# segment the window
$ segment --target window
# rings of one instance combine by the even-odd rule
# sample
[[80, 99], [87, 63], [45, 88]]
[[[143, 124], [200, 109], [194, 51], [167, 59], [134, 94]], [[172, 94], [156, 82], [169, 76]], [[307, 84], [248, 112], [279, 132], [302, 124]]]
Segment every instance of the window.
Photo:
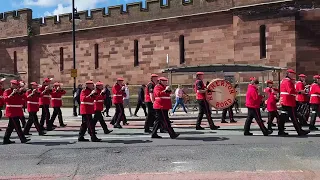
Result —
[[267, 47], [266, 44], [266, 27], [265, 25], [261, 25], [260, 28], [260, 59], [262, 59], [266, 58]]
[[63, 47], [60, 47], [60, 71], [63, 71], [64, 69], [64, 53], [63, 55], [64, 51], [63, 53]]
[[14, 51], [14, 63], [13, 61], [14, 69], [14, 74], [17, 74], [18, 73], [17, 64], [17, 53], [18, 52]]
[[98, 69], [99, 67], [99, 48], [98, 44], [95, 44], [94, 48], [95, 50], [95, 69]]
[[139, 64], [138, 48], [138, 40], [134, 40], [134, 67], [138, 66]]
[[185, 47], [184, 36], [182, 35], [181, 34], [179, 38], [180, 52], [180, 64], [186, 63], [185, 62]]

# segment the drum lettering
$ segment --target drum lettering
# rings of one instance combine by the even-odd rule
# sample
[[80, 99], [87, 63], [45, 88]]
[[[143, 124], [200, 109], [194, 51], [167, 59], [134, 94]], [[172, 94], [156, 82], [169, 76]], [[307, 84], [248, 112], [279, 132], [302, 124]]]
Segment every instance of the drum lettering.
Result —
[[221, 86], [224, 86], [224, 81], [221, 81]]
[[231, 94], [235, 94], [235, 90], [230, 90], [229, 93]]
[[230, 104], [233, 102], [231, 101], [233, 100], [229, 99], [226, 101]]
[[219, 84], [220, 81], [216, 81], [216, 86], [220, 86], [220, 82]]

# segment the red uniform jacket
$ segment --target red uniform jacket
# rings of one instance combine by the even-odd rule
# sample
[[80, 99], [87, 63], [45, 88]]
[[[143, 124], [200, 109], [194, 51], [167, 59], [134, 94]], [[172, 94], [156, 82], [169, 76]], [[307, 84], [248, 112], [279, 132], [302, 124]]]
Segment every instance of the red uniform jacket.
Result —
[[39, 99], [41, 95], [39, 92], [35, 93], [33, 96], [27, 97], [32, 93], [32, 89], [31, 89], [27, 91], [26, 94], [27, 104], [27, 108], [28, 112], [38, 112], [39, 110]]
[[310, 104], [320, 104], [320, 88], [319, 84], [315, 83], [313, 83], [310, 88]]
[[95, 97], [94, 104], [94, 111], [103, 111], [104, 105], [104, 100], [106, 97], [106, 95], [105, 94], [101, 95], [101, 90], [97, 89], [97, 96]]
[[95, 96], [90, 97], [86, 97], [93, 91], [87, 88], [86, 89], [81, 91], [80, 98], [81, 103], [80, 106], [80, 114], [84, 115], [85, 114], [94, 114], [94, 104]]
[[277, 101], [276, 98], [276, 94], [272, 89], [274, 88], [270, 88], [269, 87], [265, 88], [264, 92], [268, 95], [268, 99], [266, 101], [267, 109], [269, 112], [276, 111], [277, 111], [277, 107], [276, 105]]
[[196, 94], [196, 99], [199, 100], [203, 100], [207, 99], [205, 97], [205, 93], [200, 93], [199, 90], [204, 90], [206, 86], [204, 84], [202, 80], [196, 80], [195, 84], [194, 85], [194, 90]]
[[155, 101], [153, 105], [154, 110], [155, 109], [159, 109], [168, 110], [172, 108], [172, 104], [170, 94], [171, 94], [171, 90], [170, 92], [165, 92], [165, 86], [164, 86], [161, 84], [157, 84], [154, 89], [154, 93]]
[[23, 107], [25, 107], [27, 102], [26, 90], [25, 90], [20, 93], [20, 94], [22, 98], [22, 103]]
[[[298, 102], [307, 102], [308, 100], [308, 98], [306, 93], [300, 93], [302, 94], [297, 94], [296, 99]], [[305, 84], [301, 81], [299, 81], [295, 84], [295, 88], [297, 92], [305, 90]]]
[[60, 90], [58, 91], [55, 89], [54, 88], [51, 94], [51, 106], [54, 107], [61, 107], [62, 105], [62, 96], [66, 94], [66, 91], [64, 90]]
[[296, 105], [296, 95], [297, 93], [295, 89], [293, 81], [289, 78], [287, 77], [282, 80], [280, 84], [280, 104], [284, 106], [295, 107]]
[[153, 102], [151, 100], [150, 93], [154, 93], [154, 91], [155, 83], [152, 81], [148, 83], [145, 89], [145, 102]]
[[[40, 97], [39, 101], [40, 105], [50, 105], [50, 96], [52, 92], [53, 91], [49, 90], [47, 92]], [[45, 87], [43, 86], [38, 90], [41, 94], [45, 89]]]
[[6, 89], [0, 89], [0, 108], [4, 106], [5, 102], [4, 99], [3, 94], [5, 90]]
[[253, 85], [249, 84], [248, 87], [246, 95], [246, 107], [251, 108], [260, 108], [260, 105], [262, 101], [263, 98], [264, 97], [258, 94], [258, 89]]
[[18, 93], [17, 92], [14, 96], [10, 97], [8, 96], [12, 93], [13, 89], [10, 88], [5, 90], [3, 95], [6, 105], [6, 116], [10, 118], [15, 117], [20, 117], [24, 116], [24, 114], [22, 108], [23, 107], [22, 104], [23, 103], [22, 96]]
[[123, 89], [122, 91], [122, 86], [116, 83], [112, 88], [113, 97], [112, 102], [113, 100], [113, 104], [118, 104], [123, 103], [123, 97], [126, 97], [125, 91]]

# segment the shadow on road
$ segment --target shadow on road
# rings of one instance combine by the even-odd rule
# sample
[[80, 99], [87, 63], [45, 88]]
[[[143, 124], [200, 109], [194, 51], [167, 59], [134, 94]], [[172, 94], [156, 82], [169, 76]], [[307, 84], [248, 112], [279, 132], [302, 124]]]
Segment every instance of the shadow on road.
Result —
[[146, 143], [150, 143], [153, 141], [147, 140], [107, 140], [109, 141], [104, 141], [102, 142], [115, 143], [130, 144], [137, 144]]
[[224, 141], [229, 140], [229, 138], [223, 137], [178, 137], [177, 140], [191, 140], [206, 141]]
[[75, 144], [77, 142], [69, 142], [65, 141], [63, 142], [29, 142], [26, 144], [31, 145], [37, 145], [52, 146], [67, 145], [71, 144]]

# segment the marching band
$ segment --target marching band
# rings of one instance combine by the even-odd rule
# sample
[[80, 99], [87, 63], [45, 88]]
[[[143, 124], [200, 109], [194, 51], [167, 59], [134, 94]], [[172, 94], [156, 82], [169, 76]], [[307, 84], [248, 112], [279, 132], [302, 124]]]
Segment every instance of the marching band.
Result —
[[[254, 77], [250, 78], [250, 83], [247, 90], [246, 97], [246, 105], [248, 112], [244, 127], [244, 135], [249, 136], [253, 135], [250, 131], [250, 127], [254, 117], [265, 137], [272, 134], [275, 123], [273, 123], [274, 118], [277, 118], [278, 136], [287, 136], [284, 125], [290, 118], [299, 136], [303, 136], [318, 129], [315, 125], [317, 117], [320, 117], [320, 76], [315, 74], [313, 84], [309, 85], [306, 84], [306, 77], [303, 73], [299, 75], [299, 79], [296, 83], [294, 78], [296, 74], [294, 70], [288, 69], [286, 73], [286, 77], [281, 81], [279, 89], [273, 87], [273, 81], [270, 80], [266, 81], [267, 87], [260, 94], [259, 87], [259, 81]], [[22, 144], [31, 140], [25, 137], [30, 134], [30, 128], [34, 124], [37, 131], [40, 136], [45, 135], [47, 131], [53, 131], [57, 126], [53, 123], [58, 115], [60, 127], [65, 127], [62, 116], [62, 97], [67, 93], [62, 88], [62, 84], [58, 82], [53, 83], [53, 88], [50, 87], [52, 79], [46, 78], [43, 81], [42, 86], [32, 81], [30, 90], [25, 88], [25, 83], [21, 81], [15, 80], [10, 81], [10, 88], [3, 90], [3, 84], [6, 78], [0, 79], [0, 108], [5, 105], [5, 113], [9, 120], [4, 137], [3, 144], [10, 144], [15, 142], [10, 140], [11, 134], [15, 128]], [[173, 129], [167, 112], [172, 108], [171, 97], [172, 90], [167, 84], [169, 83], [167, 78], [152, 74], [151, 80], [145, 88], [145, 100], [148, 110], [144, 129], [146, 133], [151, 133], [151, 138], [162, 138], [157, 133], [158, 129], [162, 132], [168, 132], [173, 139], [179, 136]], [[102, 141], [96, 135], [95, 125], [99, 121], [106, 135], [113, 131], [109, 130], [102, 115], [106, 91], [102, 82], [94, 83], [92, 80], [85, 82], [86, 86], [81, 92], [80, 97], [80, 112], [82, 116], [82, 122], [79, 133], [78, 141], [90, 141], [84, 137], [87, 130], [91, 137], [91, 141], [96, 142]], [[211, 131], [221, 128], [213, 123], [211, 116], [210, 106], [214, 106], [206, 99], [207, 93], [213, 93], [203, 84], [204, 72], [197, 72], [194, 85], [194, 89], [199, 107], [199, 112], [196, 125], [196, 130], [205, 130], [201, 126], [201, 122], [204, 114], [206, 115], [210, 126]], [[122, 77], [117, 79], [112, 89], [113, 96], [112, 100], [116, 108], [116, 112], [110, 124], [114, 125], [114, 128], [123, 128], [120, 124], [122, 120], [123, 125], [128, 125], [124, 112], [123, 99], [126, 95]], [[265, 126], [261, 117], [260, 109], [260, 105], [263, 100], [266, 105], [268, 113], [268, 118], [267, 127]], [[27, 103], [27, 110], [30, 115], [26, 123], [23, 111], [23, 105]], [[221, 121], [226, 124], [225, 117], [226, 111], [232, 116], [232, 105], [225, 110]], [[39, 122], [37, 113], [41, 107], [42, 111], [41, 117]], [[50, 105], [55, 110], [50, 118]], [[309, 130], [303, 130], [302, 126], [309, 126]], [[311, 117], [310, 124], [307, 123], [311, 112]], [[233, 117], [230, 117], [230, 121], [236, 123]], [[2, 113], [0, 109], [0, 119], [2, 117]], [[281, 114], [277, 113], [280, 107]], [[46, 123], [46, 129], [43, 127]], [[153, 127], [151, 132], [150, 127]]]

